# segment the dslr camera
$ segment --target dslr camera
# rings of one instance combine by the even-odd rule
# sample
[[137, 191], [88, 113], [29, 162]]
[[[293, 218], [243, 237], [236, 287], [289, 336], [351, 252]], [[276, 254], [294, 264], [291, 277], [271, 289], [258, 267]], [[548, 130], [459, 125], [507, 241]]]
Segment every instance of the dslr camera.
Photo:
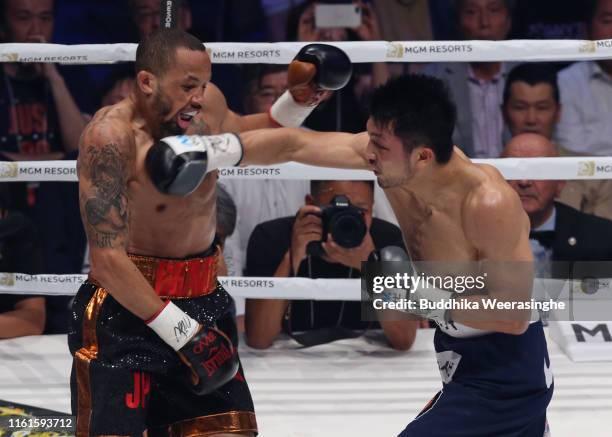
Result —
[[357, 247], [361, 244], [366, 234], [367, 230], [363, 209], [352, 205], [347, 197], [343, 195], [337, 195], [332, 199], [331, 204], [322, 206], [320, 215], [322, 223], [322, 240], [309, 242], [306, 249], [308, 255], [315, 256], [320, 256], [326, 254], [320, 242], [327, 241], [327, 235], [330, 234], [335, 242], [340, 246], [348, 249]]

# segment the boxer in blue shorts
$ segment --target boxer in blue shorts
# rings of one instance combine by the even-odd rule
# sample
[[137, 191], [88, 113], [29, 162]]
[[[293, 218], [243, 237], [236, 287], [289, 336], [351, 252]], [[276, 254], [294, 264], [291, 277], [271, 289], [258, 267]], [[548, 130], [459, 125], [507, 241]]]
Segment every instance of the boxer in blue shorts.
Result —
[[[371, 170], [388, 198], [400, 225], [412, 260], [427, 263], [436, 274], [436, 268], [456, 279], [466, 272], [443, 267], [464, 265], [469, 273], [487, 277], [481, 294], [460, 292], [447, 286], [414, 286], [406, 296], [419, 305], [408, 311], [437, 322], [435, 344], [443, 388], [420, 415], [401, 432], [401, 437], [498, 437], [502, 436], [541, 437], [547, 433], [546, 408], [552, 396], [553, 386], [543, 328], [539, 321], [533, 321], [529, 308], [484, 308], [482, 298], [493, 299], [505, 303], [530, 302], [533, 283], [533, 259], [529, 241], [529, 220], [516, 193], [493, 166], [472, 163], [452, 141], [457, 114], [448, 90], [441, 80], [421, 75], [407, 75], [391, 79], [372, 94], [367, 131], [359, 134], [308, 132], [292, 129], [258, 130], [242, 133], [239, 137], [200, 137], [201, 144], [225, 141], [238, 144], [244, 149], [243, 163], [264, 165], [287, 161], [296, 161], [314, 165]], [[441, 302], [464, 302], [462, 307], [432, 305]], [[479, 310], [464, 303], [481, 302]]]

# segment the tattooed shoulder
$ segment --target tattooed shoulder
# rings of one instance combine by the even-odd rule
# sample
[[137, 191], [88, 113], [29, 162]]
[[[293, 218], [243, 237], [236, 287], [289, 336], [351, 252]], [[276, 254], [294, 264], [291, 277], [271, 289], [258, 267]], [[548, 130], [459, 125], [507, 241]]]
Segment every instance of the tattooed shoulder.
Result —
[[115, 143], [109, 143], [101, 146], [93, 145], [85, 146], [79, 159], [79, 176], [87, 180], [87, 189], [82, 190], [80, 198], [84, 223], [91, 241], [97, 247], [112, 247], [116, 245], [125, 244], [128, 228], [128, 204], [127, 183], [129, 172], [129, 159], [121, 153], [120, 147]]
[[131, 124], [113, 115], [107, 109], [97, 113], [93, 120], [87, 125], [80, 139], [79, 156], [77, 160], [77, 172], [80, 184], [80, 202], [82, 218], [91, 246], [101, 248], [124, 247], [127, 243], [129, 218], [127, 185], [133, 171], [136, 154], [134, 131]]

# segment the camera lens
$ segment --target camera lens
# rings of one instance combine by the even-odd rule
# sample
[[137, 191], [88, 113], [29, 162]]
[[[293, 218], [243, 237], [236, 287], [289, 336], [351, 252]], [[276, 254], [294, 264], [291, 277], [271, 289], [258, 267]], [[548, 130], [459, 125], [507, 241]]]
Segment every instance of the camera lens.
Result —
[[334, 215], [330, 223], [330, 231], [335, 242], [342, 247], [347, 248], [353, 248], [359, 246], [363, 240], [367, 231], [365, 221], [363, 217], [360, 213], [353, 211], [348, 211], [346, 212], [338, 213]]

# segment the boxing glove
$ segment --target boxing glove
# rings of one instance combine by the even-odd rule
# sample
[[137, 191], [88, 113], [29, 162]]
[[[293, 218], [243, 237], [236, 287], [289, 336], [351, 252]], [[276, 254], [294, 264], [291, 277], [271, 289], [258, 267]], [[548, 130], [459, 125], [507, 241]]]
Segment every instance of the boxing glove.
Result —
[[235, 347], [230, 338], [224, 333], [215, 327], [201, 325], [169, 300], [161, 311], [145, 323], [176, 351], [180, 359], [188, 368], [183, 378], [192, 392], [199, 395], [211, 393], [231, 380], [236, 374], [239, 368], [239, 362]]
[[270, 116], [277, 124], [287, 127], [299, 127], [325, 95], [325, 91], [333, 91], [343, 88], [348, 82], [352, 74], [352, 64], [345, 52], [334, 46], [318, 43], [305, 45], [298, 53], [288, 68], [288, 89], [272, 106], [270, 110]]
[[227, 133], [228, 134], [202, 136], [196, 135], [184, 135], [167, 137], [154, 143], [147, 153], [145, 160], [145, 167], [153, 183], [160, 192], [171, 195], [186, 196], [195, 190], [200, 184], [207, 173], [221, 167], [233, 166], [238, 165], [242, 158], [243, 150], [239, 137], [235, 134]]

